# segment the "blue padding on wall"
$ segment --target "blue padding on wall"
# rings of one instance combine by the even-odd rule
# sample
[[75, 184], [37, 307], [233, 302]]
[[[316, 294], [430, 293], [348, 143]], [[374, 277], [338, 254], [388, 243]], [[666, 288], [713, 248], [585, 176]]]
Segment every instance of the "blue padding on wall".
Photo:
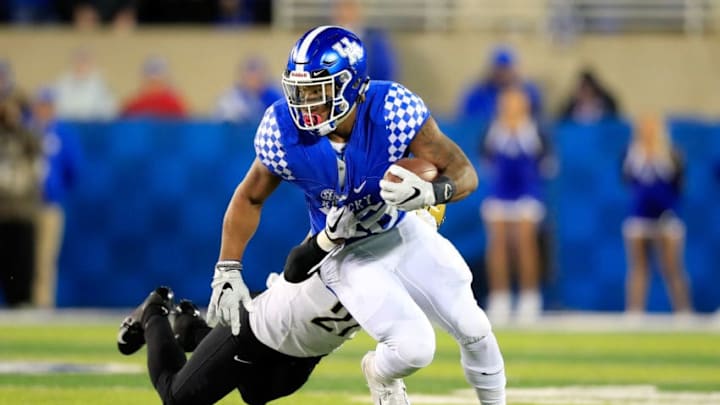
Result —
[[[84, 149], [85, 162], [77, 187], [68, 195], [66, 237], [60, 265], [58, 300], [60, 306], [132, 306], [141, 300], [151, 289], [163, 283], [172, 286], [180, 297], [187, 297], [205, 306], [210, 294], [210, 280], [219, 249], [222, 220], [226, 204], [253, 159], [254, 127], [202, 122], [172, 122], [137, 120], [102, 124], [76, 124]], [[547, 184], [548, 227], [552, 232], [552, 273], [547, 279], [546, 291], [547, 307], [588, 310], [623, 310], [624, 301], [625, 259], [620, 229], [629, 201], [619, 173], [622, 155], [631, 133], [627, 123], [611, 123], [597, 126], [559, 125], [550, 132], [560, 163], [559, 175]], [[713, 171], [720, 160], [720, 127], [697, 122], [676, 120], [671, 125], [672, 135], [687, 157], [688, 173], [683, 211], [688, 227], [687, 267], [692, 282], [696, 309], [709, 311], [720, 306], [716, 286], [720, 284], [720, 272], [715, 268], [720, 259], [720, 184]], [[268, 272], [281, 271], [286, 253], [305, 236], [309, 225], [302, 194], [292, 186], [284, 184], [267, 200], [259, 229], [247, 249], [244, 261], [246, 281], [252, 290], [262, 290]], [[441, 232], [454, 242], [481, 282], [485, 278], [483, 262], [485, 238], [478, 210], [486, 191], [487, 172], [478, 160], [481, 122], [441, 122], [441, 128], [461, 146], [478, 168], [481, 182], [478, 192], [451, 206]], [[669, 310], [669, 302], [659, 278], [653, 284], [648, 307], [652, 310]]]
[[[61, 259], [58, 302], [62, 306], [129, 306], [159, 284], [170, 284], [180, 296], [190, 298], [204, 304], [210, 293], [209, 282], [219, 249], [223, 213], [232, 193], [255, 156], [252, 143], [255, 128], [199, 122], [180, 123], [139, 120], [114, 123], [77, 125], [85, 150], [86, 161], [77, 188], [72, 192], [67, 205], [66, 239]], [[300, 193], [288, 186], [281, 186], [267, 203], [259, 231], [249, 246], [245, 261], [247, 282], [251, 289], [261, 290], [268, 272], [281, 270], [286, 252], [305, 235], [308, 223]]]

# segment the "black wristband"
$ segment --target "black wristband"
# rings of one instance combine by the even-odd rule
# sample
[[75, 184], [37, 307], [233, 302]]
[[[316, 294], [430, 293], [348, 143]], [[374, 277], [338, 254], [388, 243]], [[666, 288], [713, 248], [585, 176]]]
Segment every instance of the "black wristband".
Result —
[[445, 203], [450, 200], [453, 196], [455, 192], [455, 185], [453, 181], [448, 177], [443, 175], [438, 178], [432, 182], [434, 195], [435, 199], [435, 204], [440, 204]]

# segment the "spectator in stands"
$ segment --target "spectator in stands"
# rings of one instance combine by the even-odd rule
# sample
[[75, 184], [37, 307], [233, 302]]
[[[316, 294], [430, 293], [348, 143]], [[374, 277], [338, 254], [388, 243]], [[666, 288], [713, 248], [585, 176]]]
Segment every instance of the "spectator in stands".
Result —
[[30, 305], [35, 256], [35, 220], [40, 201], [41, 165], [42, 154], [39, 140], [22, 126], [22, 115], [20, 107], [13, 99], [0, 99], [0, 284], [7, 304], [11, 307]]
[[123, 108], [122, 113], [123, 117], [135, 117], [139, 116], [165, 118], [182, 118], [187, 116], [187, 111], [184, 100], [180, 95], [173, 87], [171, 83], [168, 65], [166, 60], [157, 56], [151, 56], [143, 63], [140, 88], [137, 94], [128, 101]]
[[85, 32], [94, 31], [100, 26], [101, 19], [99, 12], [96, 7], [91, 1], [82, 0], [75, 3], [72, 14], [72, 19], [73, 27], [78, 31]]
[[112, 17], [112, 26], [114, 31], [118, 33], [126, 33], [134, 31], [137, 25], [137, 12], [135, 6], [130, 3], [122, 6], [117, 9]]
[[636, 119], [633, 138], [628, 148], [623, 165], [623, 174], [630, 187], [632, 198], [632, 202], [630, 215], [623, 224], [623, 233], [626, 244], [628, 262], [627, 295], [626, 310], [630, 313], [639, 313], [645, 311], [650, 265], [650, 252], [655, 251], [658, 255], [660, 268], [665, 280], [673, 308], [676, 312], [685, 313], [692, 311], [688, 283], [683, 263], [685, 228], [683, 221], [677, 215], [678, 205], [681, 195], [684, 166], [679, 153], [673, 146], [668, 136], [661, 118], [656, 115], [648, 114]]
[[222, 27], [235, 27], [251, 25], [254, 21], [254, 17], [252, 14], [252, 10], [248, 7], [247, 0], [218, 0], [218, 13], [217, 24]]
[[358, 35], [362, 41], [367, 52], [367, 58], [368, 74], [372, 80], [385, 80], [396, 81], [398, 77], [397, 58], [389, 37], [386, 32], [378, 28], [373, 28], [366, 26], [363, 16], [362, 6], [360, 0], [334, 0], [332, 11], [332, 24], [341, 26], [352, 31]]
[[540, 90], [535, 84], [522, 78], [518, 72], [515, 53], [511, 48], [504, 46], [498, 46], [492, 52], [489, 63], [489, 73], [479, 82], [470, 88], [463, 96], [460, 107], [460, 119], [478, 119], [484, 122], [490, 122], [495, 118], [498, 106], [498, 99], [501, 92], [509, 87], [520, 87], [526, 93], [532, 114], [535, 119], [540, 119], [542, 111], [542, 103]]
[[117, 104], [116, 100], [96, 66], [95, 59], [91, 51], [81, 47], [72, 53], [70, 63], [70, 70], [60, 78], [56, 84], [56, 104], [57, 114], [60, 119], [84, 121], [91, 120], [106, 120], [114, 118], [117, 113]]
[[283, 97], [282, 92], [269, 79], [267, 73], [268, 69], [265, 61], [258, 57], [249, 58], [245, 63], [238, 66], [236, 82], [234, 86], [221, 95], [218, 101], [215, 116], [224, 121], [237, 122], [250, 122], [259, 121], [267, 107], [277, 100]]
[[615, 98], [612, 94], [599, 80], [591, 70], [586, 69], [581, 72], [576, 86], [558, 118], [562, 121], [570, 121], [578, 123], [589, 124], [597, 123], [606, 120], [611, 120], [619, 118], [619, 109]]
[[10, 101], [19, 108], [23, 122], [28, 121], [30, 114], [30, 104], [24, 91], [23, 91], [16, 85], [12, 68], [8, 61], [0, 59], [0, 102]]
[[57, 122], [55, 112], [55, 94], [51, 88], [43, 88], [37, 92], [33, 101], [32, 117], [30, 128], [41, 140], [45, 161], [45, 173], [42, 205], [37, 219], [36, 266], [33, 293], [33, 304], [38, 307], [50, 308], [55, 306], [56, 286], [58, 257], [62, 244], [64, 228], [64, 211], [62, 206], [66, 192], [74, 185], [77, 175], [80, 158], [80, 144], [75, 134], [69, 126]]
[[519, 271], [518, 277], [519, 291], [516, 314], [519, 321], [532, 321], [540, 315], [542, 308], [539, 271], [540, 265], [540, 253], [538, 243], [539, 225], [544, 216], [545, 209], [541, 199], [541, 169], [549, 166], [548, 145], [530, 111], [530, 102], [524, 87], [517, 86], [505, 88], [499, 95], [497, 116], [490, 126], [483, 142], [482, 154], [491, 174], [489, 195], [482, 203], [481, 214], [486, 225], [487, 243], [486, 259], [489, 279], [488, 316], [495, 322], [504, 323], [510, 319], [512, 310], [511, 283], [510, 269], [515, 266]]
[[15, 24], [24, 25], [43, 23], [49, 23], [57, 21], [58, 17], [56, 11], [54, 1], [50, 0], [9, 0], [7, 6], [8, 8], [10, 21]]

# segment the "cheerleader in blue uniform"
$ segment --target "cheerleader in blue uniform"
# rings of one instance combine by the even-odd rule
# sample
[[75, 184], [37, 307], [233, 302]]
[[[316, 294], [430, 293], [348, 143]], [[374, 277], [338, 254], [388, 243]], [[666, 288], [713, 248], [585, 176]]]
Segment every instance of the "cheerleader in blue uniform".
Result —
[[[519, 296], [517, 302], [517, 319], [530, 321], [538, 317], [542, 309], [542, 301], [539, 289], [539, 268], [540, 258], [537, 234], [539, 224], [546, 213], [541, 198], [541, 165], [547, 157], [546, 145], [530, 113], [528, 98], [522, 90], [512, 88], [503, 92], [498, 102], [498, 117], [489, 128], [483, 144], [483, 154], [491, 173], [490, 192], [481, 207], [481, 214], [486, 226], [487, 244], [486, 258], [489, 280], [488, 315], [500, 323], [509, 320], [512, 309], [510, 270], [512, 264], [518, 269]], [[511, 264], [511, 257], [516, 261]]]
[[687, 280], [683, 264], [683, 253], [685, 234], [685, 227], [682, 221], [677, 215], [677, 207], [681, 194], [681, 187], [684, 169], [680, 156], [671, 144], [660, 118], [648, 115], [637, 120], [633, 138], [628, 148], [623, 165], [623, 173], [631, 189], [632, 201], [630, 216], [624, 221], [623, 230], [628, 260], [628, 271], [626, 301], [626, 310], [634, 314], [645, 311], [650, 258], [653, 250], [657, 253], [661, 270], [667, 287], [673, 308], [677, 312], [687, 312], [691, 311]]

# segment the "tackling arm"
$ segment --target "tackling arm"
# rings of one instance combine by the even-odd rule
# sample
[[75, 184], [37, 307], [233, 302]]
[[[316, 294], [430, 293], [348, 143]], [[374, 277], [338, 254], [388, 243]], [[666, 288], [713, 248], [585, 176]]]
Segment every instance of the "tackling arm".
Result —
[[317, 240], [318, 234], [302, 244], [293, 248], [287, 258], [283, 273], [285, 280], [291, 283], [299, 283], [305, 280], [311, 276], [310, 270], [324, 259], [328, 252], [320, 247]]
[[280, 185], [281, 179], [272, 173], [256, 158], [242, 182], [237, 187], [229, 203], [224, 217], [222, 235], [222, 239], [219, 260], [234, 260], [241, 261], [246, 245], [258, 227], [262, 206], [267, 197]]
[[409, 149], [414, 156], [424, 159], [432, 163], [438, 168], [440, 175], [453, 183], [454, 191], [449, 201], [457, 201], [466, 197], [478, 187], [478, 176], [473, 166], [465, 154], [455, 142], [442, 133], [434, 119], [430, 115], [410, 144]]

